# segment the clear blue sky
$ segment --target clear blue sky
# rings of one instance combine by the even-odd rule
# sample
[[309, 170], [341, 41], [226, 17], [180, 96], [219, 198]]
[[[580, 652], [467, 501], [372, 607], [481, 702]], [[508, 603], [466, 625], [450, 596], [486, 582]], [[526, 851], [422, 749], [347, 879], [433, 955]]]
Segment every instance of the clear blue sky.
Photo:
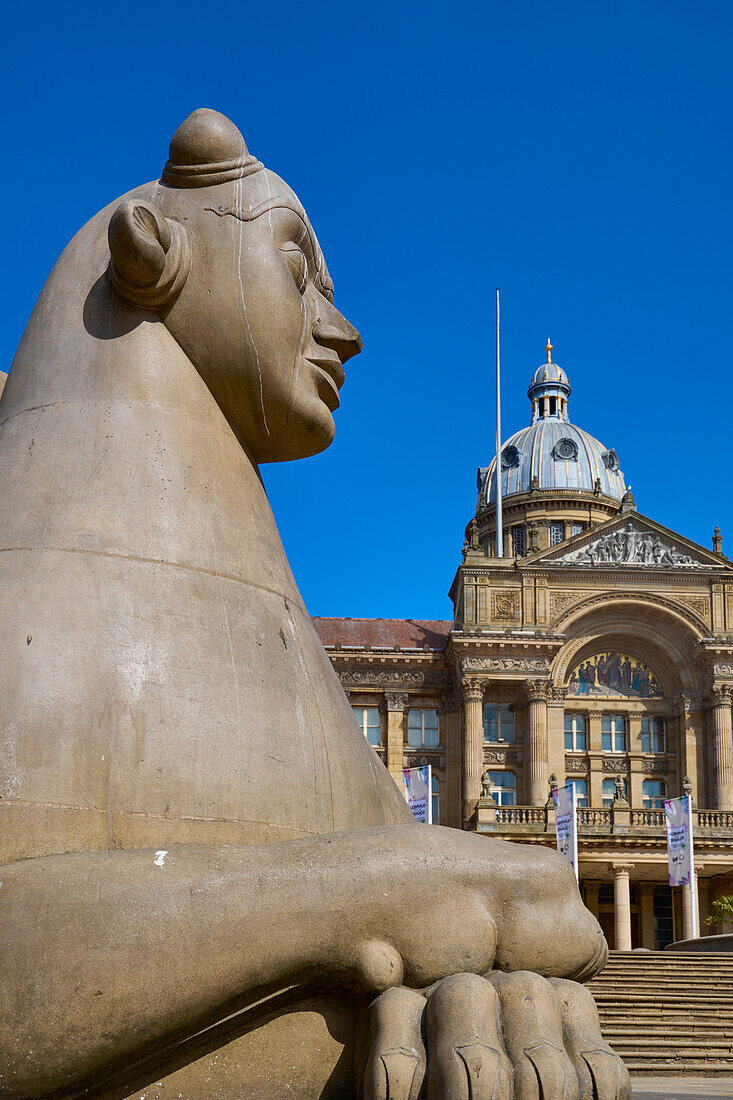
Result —
[[617, 451], [640, 510], [706, 545], [717, 522], [733, 555], [733, 506], [730, 495], [733, 331], [732, 90], [733, 4], [666, 0], [601, 3], [529, 0], [434, 3], [182, 3], [171, 5], [14, 4], [5, 15], [1, 81], [5, 107], [2, 221], [2, 368], [6, 369], [52, 262], [78, 227], [112, 198], [159, 174], [175, 126], [196, 106], [216, 107], [238, 123], [252, 152], [295, 187], [311, 216], [336, 284], [336, 303], [363, 334], [365, 351], [349, 364], [334, 443], [327, 453], [305, 462], [264, 467], [264, 476], [297, 579], [312, 614], [450, 618], [448, 592], [475, 500], [475, 469], [490, 460], [494, 427], [492, 384], [494, 287], [502, 286], [505, 439], [528, 421], [527, 385], [549, 335], [573, 386], [570, 417]]

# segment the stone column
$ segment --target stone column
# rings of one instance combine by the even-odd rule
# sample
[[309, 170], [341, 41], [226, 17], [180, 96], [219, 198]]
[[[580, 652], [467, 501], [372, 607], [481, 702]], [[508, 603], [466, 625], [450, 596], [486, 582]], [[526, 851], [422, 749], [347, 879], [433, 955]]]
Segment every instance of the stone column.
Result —
[[546, 799], [546, 789], [548, 772], [547, 713], [547, 702], [550, 692], [550, 684], [546, 681], [530, 681], [525, 684], [525, 697], [527, 701], [528, 720], [527, 725], [527, 738], [524, 755], [527, 797], [531, 806], [544, 806]]
[[599, 913], [599, 898], [600, 882], [588, 881], [584, 883], [585, 904], [587, 908], [597, 920]]
[[564, 710], [566, 691], [564, 687], [550, 685], [547, 703], [547, 728], [548, 768], [549, 772], [557, 774], [559, 780], [563, 779], [566, 773], [565, 764], [564, 735]]
[[727, 685], [714, 685], [709, 692], [709, 703], [711, 714], [715, 753], [714, 762], [717, 809], [729, 810], [733, 809], [733, 748], [731, 718], [731, 691]]
[[654, 883], [641, 883], [638, 885], [640, 908], [640, 946], [645, 948], [654, 949], [656, 940], [655, 934], [654, 911], [653, 905], [654, 901]]
[[614, 909], [616, 950], [630, 951], [632, 947], [631, 932], [630, 885], [630, 872], [634, 864], [613, 864], [614, 882]]
[[461, 685], [463, 704], [462, 798], [463, 802], [463, 822], [470, 820], [475, 811], [477, 802], [481, 794], [481, 778], [483, 771], [483, 714], [482, 710], [483, 694], [483, 683], [480, 679], [470, 678], [463, 681]]
[[405, 692], [385, 692], [385, 698], [388, 712], [387, 735], [387, 768], [402, 791], [403, 788], [404, 748], [404, 714], [409, 695]]

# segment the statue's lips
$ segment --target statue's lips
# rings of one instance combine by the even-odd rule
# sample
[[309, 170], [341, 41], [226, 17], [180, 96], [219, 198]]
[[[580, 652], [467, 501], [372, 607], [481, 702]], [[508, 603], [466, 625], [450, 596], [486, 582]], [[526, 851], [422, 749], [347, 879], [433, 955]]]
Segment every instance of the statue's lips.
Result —
[[317, 376], [324, 379], [327, 383], [327, 389], [325, 395], [321, 393], [322, 398], [332, 412], [339, 407], [340, 403], [338, 392], [345, 380], [345, 374], [340, 359], [336, 355], [332, 356], [305, 356], [306, 360], [316, 368]]

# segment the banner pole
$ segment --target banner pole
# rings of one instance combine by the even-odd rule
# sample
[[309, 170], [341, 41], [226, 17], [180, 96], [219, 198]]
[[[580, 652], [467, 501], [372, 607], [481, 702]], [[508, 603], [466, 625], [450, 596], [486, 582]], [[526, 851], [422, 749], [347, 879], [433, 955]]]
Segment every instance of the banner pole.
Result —
[[579, 884], [578, 849], [577, 807], [577, 801], [575, 784], [573, 782], [572, 789], [573, 793], [572, 802], [573, 825], [574, 858], [573, 863], [576, 879]]
[[691, 921], [692, 939], [698, 938], [697, 896], [694, 851], [692, 806], [692, 797], [689, 793], [686, 795], [689, 826], [690, 873], [689, 882], [691, 914]]
[[432, 765], [427, 765], [427, 796], [426, 819], [427, 824], [433, 824], [432, 811]]

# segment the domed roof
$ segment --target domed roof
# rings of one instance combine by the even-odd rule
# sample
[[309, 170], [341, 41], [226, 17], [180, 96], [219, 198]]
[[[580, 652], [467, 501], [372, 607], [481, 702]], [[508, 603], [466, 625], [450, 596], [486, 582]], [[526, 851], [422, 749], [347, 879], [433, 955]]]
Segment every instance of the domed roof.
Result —
[[529, 388], [531, 392], [535, 386], [551, 383], [559, 384], [559, 386], [567, 389], [568, 395], [570, 392], [570, 387], [567, 375], [563, 369], [557, 364], [549, 361], [537, 368], [533, 376]]
[[[533, 489], [588, 492], [593, 493], [598, 487], [603, 495], [621, 501], [626, 489], [617, 454], [587, 432], [567, 420], [567, 398], [570, 392], [570, 385], [565, 371], [551, 360], [552, 345], [548, 342], [547, 349], [548, 360], [534, 373], [528, 392], [532, 404], [533, 416], [531, 425], [514, 434], [502, 446], [501, 457], [502, 498], [529, 492]], [[479, 493], [477, 512], [496, 501], [495, 459], [489, 467], [479, 469], [477, 478]]]

